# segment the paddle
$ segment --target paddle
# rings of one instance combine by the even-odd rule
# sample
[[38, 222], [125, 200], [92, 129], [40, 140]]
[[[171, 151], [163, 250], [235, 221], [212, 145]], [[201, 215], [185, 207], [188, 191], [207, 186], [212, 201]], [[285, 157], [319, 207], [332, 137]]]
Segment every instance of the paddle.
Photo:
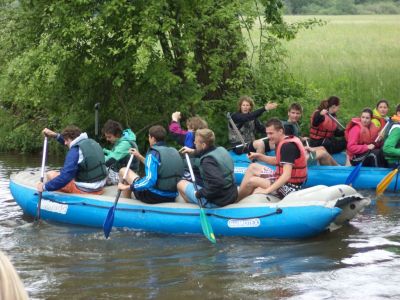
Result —
[[345, 127], [334, 117], [328, 112], [329, 113], [327, 113], [330, 118], [338, 125], [343, 129], [345, 129]]
[[399, 165], [385, 176], [379, 183], [377, 186], [376, 191], [376, 195], [378, 196], [384, 193], [384, 192], [390, 184], [394, 176], [398, 173], [400, 166], [400, 165]]
[[[230, 124], [234, 130], [236, 134], [239, 138], [242, 144], [243, 146], [244, 144], [243, 152], [248, 152], [249, 150], [248, 145], [249, 144], [244, 141], [243, 137], [240, 132], [236, 125], [232, 119], [232, 118], [229, 112], [227, 114], [227, 118]], [[248, 151], [245, 151], [246, 150]]]
[[[200, 220], [202, 229], [204, 234], [207, 238], [209, 240], [213, 243], [216, 243], [216, 239], [212, 228], [204, 211], [202, 204], [201, 199], [196, 199], [198, 200], [198, 204], [200, 208]], [[198, 192], [198, 188], [196, 182], [195, 183], [195, 178], [190, 160], [190, 159], [187, 153], [185, 153], [185, 157], [188, 165], [192, 181], [196, 192]]]
[[[313, 161], [316, 159], [316, 154], [315, 152], [310, 150], [309, 153], [310, 156]], [[310, 147], [308, 140], [309, 139], [305, 139], [306, 145], [309, 149]]]
[[94, 107], [95, 109], [95, 135], [96, 139], [98, 139], [99, 129], [99, 121], [98, 112], [100, 104], [101, 103], [96, 103]]
[[[116, 206], [120, 197], [121, 193], [122, 192], [119, 188], [113, 205], [109, 210], [106, 218], [103, 225], [103, 229], [106, 239], [108, 238], [111, 231], [113, 225], [115, 212]], [[126, 167], [126, 168], [122, 181], [124, 181], [125, 180], [134, 156], [132, 153]]]
[[[47, 136], [45, 136], [43, 146], [42, 160], [41, 169], [41, 173], [40, 182], [43, 183], [44, 181], [45, 166], [47, 151], [47, 144], [48, 140]], [[39, 197], [37, 206], [36, 217], [35, 219], [38, 220], [40, 219], [40, 212], [42, 196], [42, 192], [39, 192]]]
[[359, 175], [362, 166], [365, 160], [368, 156], [371, 151], [368, 151], [368, 152], [363, 158], [360, 163], [357, 164], [357, 165], [352, 171], [347, 178], [345, 182], [345, 184], [349, 185], [351, 186], [355, 181]]

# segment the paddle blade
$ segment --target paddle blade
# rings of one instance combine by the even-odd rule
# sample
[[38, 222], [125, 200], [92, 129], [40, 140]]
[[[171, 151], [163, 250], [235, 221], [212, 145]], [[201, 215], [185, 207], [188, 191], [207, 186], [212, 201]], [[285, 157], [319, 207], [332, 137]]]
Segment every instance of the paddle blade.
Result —
[[201, 206], [200, 211], [200, 216], [201, 226], [204, 234], [210, 242], [215, 243], [216, 243], [216, 239], [211, 226], [205, 213], [203, 208]]
[[384, 177], [378, 185], [376, 189], [376, 193], [377, 195], [381, 195], [387, 188], [390, 184], [393, 178], [397, 173], [398, 172], [398, 168], [397, 168], [393, 170]]
[[109, 210], [106, 218], [104, 222], [103, 227], [104, 234], [106, 238], [107, 240], [108, 238], [110, 233], [113, 226], [115, 210], [116, 206], [114, 204]]
[[345, 182], [346, 185], [352, 185], [354, 183], [358, 176], [361, 170], [362, 164], [362, 162], [360, 162], [352, 171], [347, 178]]

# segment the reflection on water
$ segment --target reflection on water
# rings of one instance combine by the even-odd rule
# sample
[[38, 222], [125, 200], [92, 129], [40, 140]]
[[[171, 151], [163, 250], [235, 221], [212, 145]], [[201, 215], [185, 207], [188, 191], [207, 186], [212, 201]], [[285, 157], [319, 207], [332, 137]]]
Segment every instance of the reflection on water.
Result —
[[[400, 228], [399, 224], [400, 200], [397, 194], [388, 194], [366, 210], [348, 226], [329, 234], [324, 234], [316, 238], [299, 241], [283, 241], [230, 237], [219, 238], [216, 245], [210, 244], [205, 238], [197, 236], [169, 236], [124, 230], [113, 232], [111, 240], [105, 240], [101, 230], [43, 222], [36, 224], [29, 218], [25, 218], [8, 191], [9, 174], [26, 168], [39, 168], [41, 157], [35, 157], [0, 154], [0, 247], [13, 261], [32, 299], [176, 299], [187, 297], [194, 299], [359, 299], [361, 294], [366, 299], [400, 298], [400, 278], [397, 274], [400, 266]], [[55, 166], [62, 162], [50, 161], [50, 165]]]

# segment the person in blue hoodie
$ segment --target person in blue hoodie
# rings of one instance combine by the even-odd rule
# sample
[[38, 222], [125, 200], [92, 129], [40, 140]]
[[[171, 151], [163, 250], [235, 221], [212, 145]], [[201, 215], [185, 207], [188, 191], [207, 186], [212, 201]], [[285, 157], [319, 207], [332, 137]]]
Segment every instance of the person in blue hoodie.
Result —
[[[118, 184], [119, 180], [119, 176], [118, 173], [121, 168], [126, 166], [130, 156], [129, 151], [130, 147], [131, 148], [139, 149], [136, 143], [136, 137], [130, 128], [123, 130], [122, 126], [119, 122], [112, 120], [108, 120], [104, 125], [102, 131], [107, 141], [114, 145], [111, 150], [103, 148], [106, 163], [109, 173], [107, 181], [108, 185]], [[137, 172], [139, 168], [139, 162], [135, 157], [132, 162], [130, 167], [133, 171]]]
[[77, 193], [82, 194], [86, 193], [103, 194], [103, 188], [106, 183], [107, 175], [107, 169], [105, 165], [105, 158], [101, 147], [94, 139], [89, 139], [86, 133], [82, 133], [80, 129], [73, 125], [68, 125], [61, 133], [57, 133], [47, 128], [42, 131], [45, 136], [56, 138], [59, 143], [70, 148], [66, 155], [63, 168], [59, 171], [50, 171], [46, 173], [47, 183], [38, 182], [37, 186], [38, 192], [49, 191], [55, 191], [57, 190], [68, 193]]

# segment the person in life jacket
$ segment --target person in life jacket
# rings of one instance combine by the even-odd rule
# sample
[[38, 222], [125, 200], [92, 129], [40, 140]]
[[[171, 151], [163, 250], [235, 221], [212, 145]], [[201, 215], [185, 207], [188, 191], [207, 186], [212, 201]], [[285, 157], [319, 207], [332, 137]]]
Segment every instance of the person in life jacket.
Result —
[[99, 194], [103, 193], [103, 188], [106, 183], [107, 175], [107, 169], [105, 165], [105, 158], [101, 147], [94, 139], [89, 139], [86, 133], [81, 133], [80, 129], [73, 125], [69, 125], [60, 134], [46, 128], [42, 131], [45, 136], [56, 138], [58, 142], [70, 148], [66, 155], [63, 168], [59, 171], [48, 171], [46, 175], [47, 180], [46, 184], [39, 182], [37, 188], [39, 192], [60, 190], [67, 193], [88, 193]]
[[383, 128], [388, 120], [390, 118], [387, 116], [389, 109], [389, 104], [387, 100], [383, 99], [379, 101], [378, 101], [373, 111], [373, 116], [372, 121], [374, 125], [378, 128]]
[[[118, 188], [124, 192], [124, 196], [129, 198], [133, 192], [135, 198], [149, 204], [153, 204], [167, 202], [174, 202], [177, 195], [177, 184], [183, 175], [184, 167], [183, 161], [179, 153], [175, 148], [166, 146], [165, 140], [167, 132], [161, 125], [155, 125], [150, 128], [148, 138], [150, 147], [145, 157], [142, 156], [137, 149], [131, 148], [129, 152], [142, 162], [145, 166], [145, 176], [140, 178], [138, 174], [131, 170], [128, 170], [126, 181], [129, 184], [121, 183], [118, 184]], [[126, 168], [120, 169], [120, 177], [122, 178], [125, 172]]]
[[209, 208], [225, 206], [236, 201], [238, 193], [234, 175], [234, 165], [231, 157], [225, 148], [215, 146], [215, 136], [214, 132], [208, 129], [200, 129], [196, 131], [195, 140], [196, 150], [186, 147], [181, 150], [182, 153], [187, 153], [194, 154], [197, 158], [197, 166], [200, 171], [202, 186], [198, 186], [199, 192], [196, 191], [193, 183], [187, 180], [181, 180], [178, 184], [178, 189], [183, 198], [186, 202], [195, 203], [202, 201], [203, 206]]
[[275, 192], [282, 198], [294, 191], [300, 190], [307, 178], [307, 167], [306, 152], [299, 138], [294, 136], [286, 136], [284, 130], [283, 124], [280, 120], [273, 118], [268, 121], [265, 126], [267, 135], [270, 141], [276, 144], [276, 156], [259, 155], [259, 160], [267, 163], [276, 165], [275, 172], [269, 168], [255, 163], [251, 164], [247, 170], [240, 186], [238, 200], [240, 200], [253, 193], [260, 193], [267, 194]]
[[388, 167], [393, 168], [398, 166], [400, 162], [400, 103], [396, 108], [396, 114], [391, 117], [390, 124], [387, 129], [388, 129], [388, 134], [385, 140], [384, 139], [383, 152], [384, 156], [388, 164]]
[[360, 117], [353, 118], [346, 127], [345, 132], [345, 137], [347, 141], [347, 154], [349, 157], [351, 165], [355, 166], [361, 162], [363, 162], [363, 166], [380, 167], [384, 167], [386, 164], [381, 150], [380, 149], [382, 144], [378, 142], [379, 129], [372, 122], [372, 117], [373, 113], [370, 108], [363, 109]]
[[265, 147], [268, 142], [264, 139], [260, 139], [256, 140], [256, 133], [264, 133], [265, 129], [261, 122], [258, 119], [264, 112], [275, 109], [278, 105], [273, 102], [268, 102], [261, 108], [254, 111], [254, 102], [252, 98], [248, 96], [243, 96], [239, 98], [238, 107], [238, 111], [232, 114], [231, 117], [242, 136], [245, 143], [246, 143], [247, 147], [235, 147], [242, 144], [241, 140], [236, 131], [232, 128], [231, 124], [228, 124], [229, 137], [229, 141], [236, 154], [242, 154], [247, 149], [252, 152], [265, 153]]
[[195, 139], [195, 134], [196, 130], [201, 129], [208, 128], [208, 123], [199, 116], [195, 116], [188, 118], [186, 122], [186, 126], [188, 130], [183, 130], [180, 125], [181, 116], [181, 112], [176, 111], [172, 115], [172, 120], [169, 126], [169, 132], [174, 136], [176, 140], [180, 145], [195, 149], [194, 141]]
[[301, 130], [299, 124], [299, 122], [302, 117], [303, 109], [301, 105], [297, 103], [293, 103], [289, 106], [288, 113], [288, 117], [287, 121], [282, 121], [286, 135], [293, 135], [299, 137], [302, 141], [306, 143], [305, 150], [306, 148], [307, 161], [309, 165], [315, 164], [317, 162], [321, 165], [337, 166], [338, 164], [323, 146], [317, 147], [308, 147], [306, 139], [301, 136]]
[[[105, 156], [106, 165], [108, 168], [109, 176], [108, 174], [107, 184], [111, 185], [118, 184], [119, 180], [119, 170], [123, 167], [127, 165], [130, 156], [129, 151], [130, 148], [134, 148], [137, 149], [138, 147], [136, 143], [136, 137], [130, 128], [123, 130], [120, 123], [113, 120], [107, 120], [103, 127], [102, 131], [107, 141], [114, 145], [111, 150], [104, 148], [103, 149]], [[130, 166], [132, 170], [137, 172], [139, 169], [139, 162], [135, 157]]]
[[332, 154], [341, 152], [346, 149], [346, 141], [342, 138], [335, 138], [338, 137], [343, 137], [344, 135], [343, 128], [338, 128], [337, 119], [336, 113], [338, 112], [340, 103], [340, 99], [335, 96], [330, 96], [327, 100], [323, 100], [320, 104], [317, 110], [315, 110], [311, 117], [310, 140], [310, 146], [313, 147], [324, 146], [329, 153]]

